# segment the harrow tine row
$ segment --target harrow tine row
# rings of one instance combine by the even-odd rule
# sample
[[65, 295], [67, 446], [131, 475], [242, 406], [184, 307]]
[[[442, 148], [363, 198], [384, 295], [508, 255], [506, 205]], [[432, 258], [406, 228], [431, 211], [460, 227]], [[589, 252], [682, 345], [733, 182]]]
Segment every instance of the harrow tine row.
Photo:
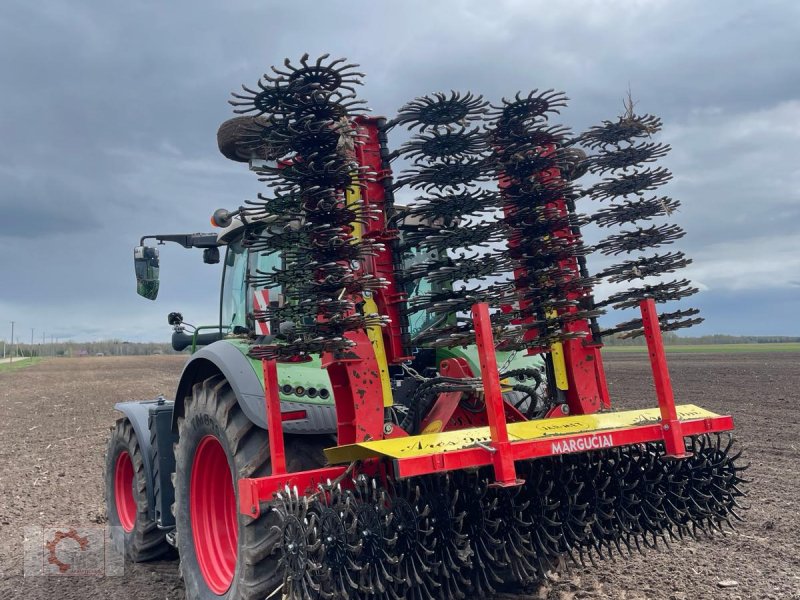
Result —
[[466, 249], [478, 247], [487, 247], [504, 239], [502, 222], [496, 221], [489, 221], [474, 226], [445, 228], [420, 227], [415, 231], [407, 233], [407, 248], [422, 248], [426, 250], [442, 253], [450, 249]]
[[420, 97], [408, 103], [399, 111], [397, 117], [389, 124], [393, 126], [399, 124], [405, 125], [412, 131], [418, 128], [421, 133], [432, 130], [451, 130], [456, 127], [464, 127], [480, 118], [486, 111], [488, 104], [480, 95], [476, 96], [469, 92], [463, 94], [452, 90], [449, 95], [441, 93]]
[[543, 91], [534, 90], [525, 95], [519, 91], [511, 100], [504, 98], [498, 106], [492, 105], [489, 117], [497, 121], [503, 131], [517, 131], [523, 129], [523, 126], [532, 123], [539, 124], [547, 119], [549, 114], [559, 114], [561, 108], [566, 107], [568, 99], [564, 93], [551, 89]]
[[402, 146], [398, 153], [417, 163], [422, 163], [435, 160], [456, 160], [483, 155], [487, 149], [487, 142], [481, 130], [476, 127], [468, 130], [464, 126], [454, 130], [432, 130], [427, 133], [421, 133]]
[[644, 286], [629, 289], [612, 295], [604, 301], [597, 304], [599, 306], [611, 305], [616, 309], [621, 310], [637, 306], [641, 298], [646, 297], [653, 298], [655, 302], [662, 303], [673, 300], [677, 300], [692, 295], [698, 291], [697, 287], [692, 287], [690, 281], [685, 279]]
[[625, 557], [681, 538], [713, 536], [733, 527], [745, 495], [741, 452], [734, 449], [732, 438], [718, 435], [687, 439], [686, 446], [692, 456], [678, 461], [666, 459], [661, 444], [646, 444], [541, 459], [520, 464], [524, 485], [512, 489], [490, 486], [491, 473], [485, 470], [391, 482], [388, 487], [361, 474], [348, 490], [330, 483], [308, 498], [300, 498], [295, 490], [279, 493], [274, 508], [281, 537], [280, 559], [287, 567], [283, 596], [289, 600], [355, 598], [434, 600], [491, 596], [504, 583], [531, 584], [567, 560], [585, 565], [616, 556]]
[[469, 190], [451, 194], [433, 193], [421, 199], [422, 203], [415, 203], [410, 206], [409, 215], [423, 221], [448, 223], [458, 219], [492, 211], [499, 203], [499, 196], [495, 193], [483, 190]]
[[[682, 328], [688, 327], [702, 322], [702, 318], [698, 319], [689, 318], [695, 316], [700, 313], [698, 309], [686, 309], [665, 313], [660, 313], [659, 318], [660, 329], [663, 331], [673, 331]], [[602, 331], [601, 335], [619, 334], [622, 339], [641, 337], [644, 333], [643, 325], [641, 319], [635, 319], [620, 324], [612, 329]]]
[[656, 248], [673, 242], [683, 237], [686, 233], [680, 226], [663, 224], [659, 226], [654, 225], [646, 229], [639, 228], [635, 230], [626, 231], [610, 236], [597, 245], [596, 249], [605, 255], [618, 255], [624, 253], [628, 254], [632, 252], [652, 247]]
[[[661, 121], [653, 115], [634, 115], [631, 105], [628, 111], [616, 121], [607, 121], [590, 129], [575, 140], [597, 153], [586, 160], [590, 173], [610, 175], [588, 188], [583, 194], [597, 201], [612, 200], [611, 204], [593, 213], [591, 220], [601, 228], [634, 224], [635, 228], [612, 233], [598, 243], [594, 249], [607, 256], [639, 253], [673, 243], [685, 235], [684, 229], [674, 224], [654, 224], [644, 228], [639, 223], [670, 216], [679, 208], [680, 203], [666, 196], [653, 195], [646, 198], [646, 193], [655, 190], [672, 179], [671, 173], [663, 167], [646, 166], [667, 155], [670, 145], [648, 140], [661, 129]], [[681, 252], [661, 254], [642, 254], [606, 268], [597, 275], [613, 283], [641, 281], [647, 278], [659, 278], [686, 266], [692, 262]], [[695, 293], [697, 289], [685, 280], [641, 284], [612, 295], [596, 305], [623, 309], [635, 307], [642, 299], [649, 297], [660, 303], [675, 301]], [[661, 329], [672, 330], [701, 323], [703, 318], [693, 318], [699, 311], [690, 309], [660, 315]], [[601, 336], [616, 335], [635, 338], [643, 333], [641, 319], [633, 319], [596, 332]]]
[[658, 117], [651, 115], [636, 115], [629, 112], [623, 116], [619, 117], [616, 122], [606, 121], [597, 126], [591, 128], [577, 139], [581, 144], [591, 149], [611, 150], [630, 145], [634, 139], [649, 138], [659, 132], [662, 126], [662, 122]]
[[617, 283], [639, 279], [647, 277], [672, 273], [679, 269], [691, 264], [692, 260], [686, 257], [683, 251], [663, 254], [655, 254], [651, 256], [625, 261], [607, 268], [597, 274], [598, 278], [604, 278], [613, 283]]
[[[433, 347], [450, 347], [472, 343], [475, 334], [468, 327], [453, 324], [451, 317], [470, 308], [477, 301], [488, 301], [497, 307], [498, 295], [490, 286], [479, 285], [502, 276], [512, 264], [494, 248], [508, 237], [505, 224], [501, 219], [486, 217], [500, 206], [499, 194], [480, 189], [479, 184], [489, 180], [495, 164], [488, 154], [489, 143], [484, 132], [474, 125], [486, 112], [488, 103], [478, 96], [454, 92], [418, 98], [405, 106], [394, 123], [406, 125], [411, 131], [419, 130], [398, 154], [415, 160], [403, 173], [396, 185], [425, 191], [426, 195], [417, 199], [400, 223], [405, 252], [421, 249], [430, 258], [406, 270], [406, 284], [427, 277], [434, 287], [431, 293], [417, 295], [407, 306], [408, 313], [426, 311], [443, 317], [418, 335], [414, 342]], [[462, 282], [459, 290], [454, 282]]]
[[625, 200], [620, 204], [613, 204], [594, 213], [591, 218], [599, 227], [608, 227], [614, 225], [631, 223], [656, 217], [669, 216], [679, 208], [680, 202], [667, 197], [654, 197], [649, 199], [633, 200]]
[[304, 356], [321, 351], [340, 351], [352, 344], [345, 337], [346, 332], [386, 323], [380, 315], [359, 315], [353, 302], [341, 301], [344, 296], [377, 291], [388, 283], [383, 279], [366, 275], [359, 270], [360, 261], [383, 250], [382, 243], [358, 239], [354, 229], [380, 217], [379, 213], [366, 207], [357, 196], [347, 196], [346, 189], [364, 185], [375, 176], [355, 160], [355, 147], [363, 140], [351, 119], [364, 110], [364, 103], [354, 96], [363, 76], [355, 65], [324, 55], [313, 61], [305, 54], [296, 64], [288, 60], [261, 79], [255, 88], [246, 88], [231, 101], [237, 112], [256, 114], [244, 143], [267, 147], [277, 162], [261, 164], [258, 168], [259, 179], [273, 189], [274, 198], [259, 194], [258, 199], [246, 203], [242, 213], [247, 229], [243, 244], [252, 251], [267, 254], [280, 252], [285, 259], [283, 266], [266, 272], [253, 269], [248, 278], [249, 283], [258, 288], [281, 287], [283, 296], [291, 304], [254, 311], [255, 320], [278, 322], [277, 337], [285, 344], [280, 347], [253, 346], [250, 354], [255, 357], [289, 358], [294, 353]]
[[638, 165], [655, 161], [666, 156], [671, 149], [670, 145], [650, 142], [645, 142], [618, 149], [614, 152], [600, 155], [590, 162], [588, 169], [590, 173], [599, 174], [621, 170], [625, 170]]

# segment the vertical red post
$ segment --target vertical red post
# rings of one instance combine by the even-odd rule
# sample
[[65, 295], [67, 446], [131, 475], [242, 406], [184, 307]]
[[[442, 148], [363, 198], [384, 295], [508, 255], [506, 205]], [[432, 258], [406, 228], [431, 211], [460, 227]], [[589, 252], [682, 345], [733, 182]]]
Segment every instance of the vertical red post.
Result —
[[517, 478], [507, 429], [507, 425], [492, 333], [489, 311], [487, 303], [479, 303], [472, 306], [472, 314], [476, 336], [476, 341], [487, 414], [491, 434], [493, 461], [496, 481], [493, 485], [508, 487], [521, 485], [523, 481]]
[[369, 266], [368, 270], [372, 275], [386, 279], [386, 288], [375, 291], [375, 300], [380, 313], [389, 317], [389, 323], [382, 329], [387, 360], [391, 364], [401, 364], [414, 358], [408, 355], [410, 342], [408, 330], [408, 319], [402, 308], [407, 299], [407, 294], [402, 290], [398, 276], [402, 268], [398, 245], [399, 233], [389, 219], [394, 210], [392, 191], [392, 174], [390, 170], [384, 118], [360, 116], [355, 119], [362, 142], [354, 147], [359, 164], [377, 175], [363, 180], [361, 194], [364, 204], [371, 209], [378, 209], [377, 213], [364, 224], [364, 239], [374, 239], [382, 244], [374, 256], [365, 257], [365, 261]]
[[286, 474], [286, 464], [284, 440], [280, 403], [276, 361], [263, 359], [262, 364], [264, 380], [267, 426], [269, 438], [270, 454], [270, 460], [272, 468], [272, 475]]
[[667, 456], [675, 458], [682, 458], [691, 455], [686, 452], [682, 431], [682, 425], [677, 416], [673, 391], [669, 375], [657, 311], [654, 300], [648, 297], [640, 302], [640, 307], [642, 319], [653, 375], [658, 403], [661, 415], [661, 426]]
[[327, 352], [322, 355], [321, 364], [328, 372], [330, 378], [334, 400], [337, 422], [337, 444], [342, 445], [382, 439], [383, 435], [384, 419], [383, 391], [379, 367], [373, 348], [366, 333], [362, 330], [345, 332], [345, 337], [354, 342], [353, 348], [336, 355]]
[[[588, 414], [595, 413], [603, 407], [611, 407], [600, 355], [601, 344], [596, 342], [588, 346], [583, 338], [564, 341], [562, 344], [567, 373], [568, 387], [564, 390], [571, 414]], [[564, 324], [564, 331], [571, 333], [582, 333], [591, 338], [592, 334], [589, 319], [576, 319]], [[577, 257], [571, 257], [559, 261], [559, 267], [571, 271], [575, 278], [581, 277], [581, 270]], [[561, 174], [558, 168], [554, 167], [536, 174], [536, 178], [544, 185], [561, 178]], [[552, 237], [580, 241], [580, 233], [568, 226], [552, 231]], [[559, 216], [566, 216], [570, 213], [566, 198], [558, 198], [546, 205], [557, 212]], [[502, 173], [499, 183], [501, 193], [514, 183]], [[525, 340], [535, 339], [540, 333], [534, 328], [528, 328], [525, 333]], [[527, 276], [525, 269], [517, 268], [513, 272], [517, 282]], [[584, 295], [577, 291], [567, 293], [566, 299], [580, 301]], [[542, 157], [556, 151], [556, 145], [550, 144], [542, 149]], [[520, 309], [524, 310], [530, 306], [531, 301], [519, 300]], [[577, 306], [559, 310], [562, 314], [579, 311]], [[531, 348], [528, 353], [533, 354], [548, 350], [544, 348]], [[510, 249], [517, 247], [521, 243], [508, 241]], [[510, 208], [507, 204], [504, 208], [504, 215], [509, 216]], [[533, 316], [522, 321], [534, 321]]]

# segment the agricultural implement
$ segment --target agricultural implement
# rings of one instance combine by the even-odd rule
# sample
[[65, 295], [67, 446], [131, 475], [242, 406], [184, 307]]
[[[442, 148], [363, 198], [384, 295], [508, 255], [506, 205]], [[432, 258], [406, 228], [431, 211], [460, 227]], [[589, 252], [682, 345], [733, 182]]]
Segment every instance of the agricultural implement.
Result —
[[[369, 117], [355, 93], [363, 75], [344, 60], [302, 58], [273, 70], [230, 101], [240, 115], [223, 124], [217, 136], [224, 156], [250, 165], [270, 191], [234, 210], [217, 210], [211, 220], [220, 233], [147, 236], [203, 249], [205, 262], [216, 263], [225, 248], [220, 324], [190, 334], [180, 314], [170, 314], [175, 348], [198, 347], [182, 373], [175, 399], [123, 403], [107, 456], [107, 503], [116, 541], [133, 561], [162, 556], [176, 545], [189, 598], [486, 598], [501, 586], [525, 586], [569, 561], [584, 563], [722, 530], [738, 517], [743, 471], [729, 435], [733, 419], [693, 405], [675, 405], [660, 332], [698, 323], [696, 309], [656, 309], [697, 292], [686, 279], [664, 278], [691, 262], [682, 252], [650, 252], [683, 237], [677, 224], [654, 224], [675, 212], [679, 202], [653, 192], [672, 177], [665, 168], [653, 166], [670, 148], [651, 139], [662, 126], [658, 118], [632, 111], [578, 135], [550, 121], [566, 104], [565, 96], [552, 90], [519, 94], [493, 105], [472, 93], [433, 94], [407, 103], [393, 119]], [[653, 409], [612, 411], [600, 352], [605, 335], [645, 336], [656, 390]], [[134, 252], [140, 293], [152, 299], [158, 294], [158, 250], [143, 241]], [[603, 328], [597, 319], [608, 307], [639, 312], [621, 325]], [[389, 150], [387, 133], [405, 127], [409, 140], [396, 151]], [[617, 229], [594, 245], [583, 241], [586, 227]], [[397, 190], [416, 192], [417, 199], [406, 207], [395, 203]], [[602, 280], [620, 290], [601, 300], [593, 289]], [[592, 276], [586, 256], [595, 251], [605, 265]], [[577, 203], [602, 205], [590, 214], [578, 213]]]

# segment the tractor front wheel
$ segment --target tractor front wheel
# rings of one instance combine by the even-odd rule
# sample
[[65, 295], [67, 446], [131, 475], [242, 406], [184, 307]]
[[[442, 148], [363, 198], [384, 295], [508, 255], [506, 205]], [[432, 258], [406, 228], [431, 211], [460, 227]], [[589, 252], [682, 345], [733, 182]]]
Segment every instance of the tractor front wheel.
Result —
[[[267, 432], [252, 423], [243, 412], [229, 383], [221, 376], [214, 376], [194, 386], [192, 396], [186, 398], [184, 416], [178, 419], [179, 438], [175, 447], [176, 471], [173, 476], [175, 491], [174, 513], [176, 521], [177, 541], [187, 598], [194, 600], [206, 599], [251, 600], [265, 598], [281, 584], [283, 577], [276, 550], [281, 538], [272, 530], [277, 521], [275, 511], [265, 510], [255, 519], [239, 514], [237, 480], [244, 477], [261, 477], [271, 474], [271, 464]], [[297, 440], [286, 437], [287, 460], [290, 470], [317, 468], [323, 464], [322, 443], [313, 437]]]
[[155, 559], [169, 552], [171, 548], [166, 540], [166, 535], [150, 517], [147, 503], [146, 482], [143, 459], [137, 437], [129, 420], [124, 418], [117, 421], [109, 441], [106, 462], [105, 489], [107, 513], [112, 541], [119, 552], [123, 553], [130, 561], [139, 562]]

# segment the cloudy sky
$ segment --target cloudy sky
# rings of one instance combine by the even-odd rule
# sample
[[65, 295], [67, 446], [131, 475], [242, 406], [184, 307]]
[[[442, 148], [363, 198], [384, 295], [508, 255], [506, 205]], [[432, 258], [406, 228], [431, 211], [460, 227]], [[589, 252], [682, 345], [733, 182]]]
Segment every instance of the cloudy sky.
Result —
[[494, 99], [535, 88], [564, 89], [572, 100], [562, 119], [577, 131], [617, 114], [629, 84], [641, 111], [661, 115], [665, 124], [662, 136], [674, 149], [664, 162], [676, 175], [665, 191], [684, 204], [676, 219], [689, 233], [678, 245], [696, 260], [687, 273], [703, 291], [689, 303], [700, 307], [707, 321], [690, 333], [771, 334], [800, 335], [800, 60], [800, 5], [796, 2], [651, 1], [611, 0], [557, 2], [515, 1], [273, 2], [262, 0], [193, 1], [2, 0], [0, 14], [0, 338], [14, 319], [27, 339], [30, 329], [68, 339], [167, 340], [166, 313], [180, 309], [191, 322], [212, 322], [216, 313], [219, 268], [202, 264], [201, 255], [173, 245], [162, 247], [162, 290], [156, 303], [136, 297], [131, 252], [141, 234], [208, 230], [208, 218], [215, 208], [237, 206], [262, 189], [253, 174], [218, 154], [215, 135], [218, 125], [232, 114], [226, 100], [242, 83], [253, 84], [269, 65], [304, 54], [333, 53], [361, 64], [367, 76], [362, 94], [376, 113], [391, 115], [410, 98], [437, 90], [470, 89]]

